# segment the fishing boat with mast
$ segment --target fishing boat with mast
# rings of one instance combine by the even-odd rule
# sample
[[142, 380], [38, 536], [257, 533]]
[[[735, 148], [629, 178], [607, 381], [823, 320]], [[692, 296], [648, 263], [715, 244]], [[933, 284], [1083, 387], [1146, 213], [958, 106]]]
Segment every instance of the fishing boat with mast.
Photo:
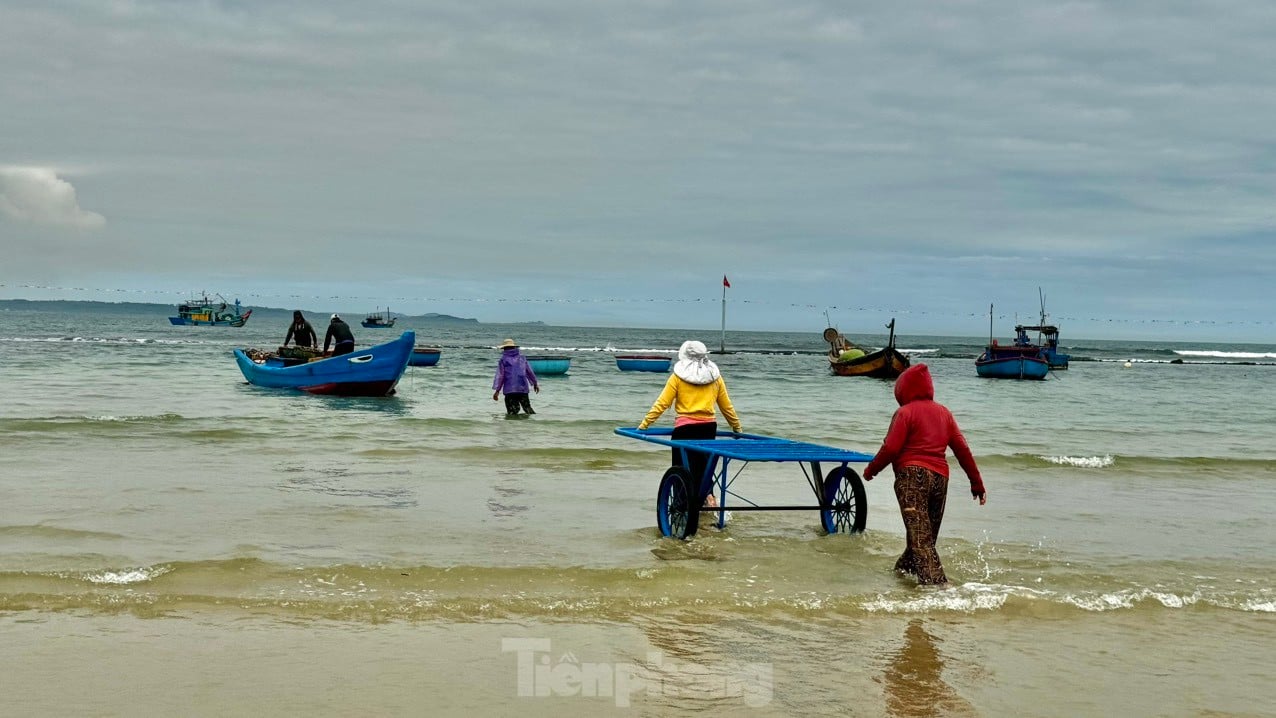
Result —
[[378, 311], [367, 315], [360, 325], [365, 328], [375, 329], [392, 328], [397, 320], [390, 313], [388, 306], [384, 315]]
[[989, 340], [984, 351], [976, 360], [976, 369], [978, 376], [986, 378], [1044, 380], [1050, 369], [1049, 361], [1044, 357], [1041, 347], [1033, 344], [1021, 344], [1017, 341], [1009, 345], [1000, 345], [993, 335], [993, 305], [990, 304], [990, 321]]
[[831, 372], [839, 376], [861, 376], [892, 379], [897, 377], [910, 366], [910, 359], [895, 348], [895, 321], [893, 317], [889, 324], [885, 325], [889, 330], [889, 338], [886, 346], [876, 351], [867, 352], [848, 340], [835, 327], [830, 326], [824, 330], [823, 337], [830, 345], [828, 359]]
[[177, 307], [177, 316], [170, 316], [169, 320], [172, 325], [183, 326], [213, 326], [242, 327], [251, 316], [253, 310], [242, 311], [242, 305], [237, 297], [231, 306], [219, 293], [212, 299], [205, 292], [198, 298], [180, 303]]
[[[1042, 355], [1046, 360], [1052, 370], [1068, 369], [1070, 355], [1059, 350], [1059, 330], [1057, 326], [1046, 322], [1047, 315], [1044, 308], [1044, 294], [1039, 286], [1040, 318], [1039, 325], [1015, 325], [1016, 336], [1013, 347], [1037, 347]], [[1035, 342], [1029, 337], [1029, 333], [1035, 331], [1038, 335]]]

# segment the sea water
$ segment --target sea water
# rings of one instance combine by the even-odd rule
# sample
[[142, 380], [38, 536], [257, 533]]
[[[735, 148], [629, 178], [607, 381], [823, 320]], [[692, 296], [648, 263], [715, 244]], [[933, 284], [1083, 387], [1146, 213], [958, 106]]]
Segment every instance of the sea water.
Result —
[[[616, 370], [615, 353], [673, 353], [685, 338], [719, 343], [714, 331], [418, 323], [403, 317], [393, 330], [354, 329], [360, 347], [415, 329], [418, 343], [443, 349], [438, 366], [410, 368], [392, 398], [325, 397], [248, 386], [232, 360], [233, 347], [277, 347], [288, 325], [253, 319], [244, 328], [171, 327], [162, 313], [122, 307], [112, 311], [0, 310], [0, 659], [0, 714], [505, 714], [548, 715], [653, 714], [722, 709], [761, 715], [1272, 715], [1270, 667], [1276, 656], [1276, 346], [1087, 340], [1062, 337], [1072, 365], [1039, 383], [980, 379], [973, 370], [980, 339], [899, 335], [898, 347], [931, 367], [937, 396], [957, 416], [985, 477], [988, 505], [973, 502], [955, 462], [939, 548], [952, 587], [926, 590], [890, 572], [904, 539], [889, 470], [868, 485], [868, 529], [861, 536], [823, 535], [816, 511], [735, 513], [725, 530], [706, 528], [689, 543], [662, 538], [655, 527], [656, 490], [669, 450], [612, 433], [643, 419], [666, 375]], [[715, 356], [746, 431], [871, 452], [878, 447], [896, 406], [889, 381], [830, 375], [820, 325], [789, 333], [727, 332], [728, 354]], [[526, 352], [571, 356], [569, 374], [542, 378], [533, 417], [510, 421], [490, 395], [499, 342], [513, 336]], [[813, 503], [802, 465], [736, 462], [733, 492], [759, 504]], [[885, 337], [853, 337], [872, 347]]]

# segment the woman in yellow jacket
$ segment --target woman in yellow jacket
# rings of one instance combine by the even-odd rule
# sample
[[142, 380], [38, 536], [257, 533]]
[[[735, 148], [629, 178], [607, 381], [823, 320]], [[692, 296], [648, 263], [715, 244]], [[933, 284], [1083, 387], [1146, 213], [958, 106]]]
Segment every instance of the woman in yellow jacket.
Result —
[[[708, 358], [708, 352], [702, 341], [685, 341], [679, 349], [678, 359], [663, 390], [638, 428], [644, 431], [672, 405], [675, 409], [676, 417], [671, 438], [675, 440], [688, 439], [714, 439], [717, 433], [715, 405], [719, 408], [734, 432], [740, 433], [742, 429], [717, 365]], [[689, 470], [693, 477], [702, 480], [709, 456], [701, 452], [688, 452]], [[672, 452], [672, 464], [681, 465], [681, 451], [675, 447]]]

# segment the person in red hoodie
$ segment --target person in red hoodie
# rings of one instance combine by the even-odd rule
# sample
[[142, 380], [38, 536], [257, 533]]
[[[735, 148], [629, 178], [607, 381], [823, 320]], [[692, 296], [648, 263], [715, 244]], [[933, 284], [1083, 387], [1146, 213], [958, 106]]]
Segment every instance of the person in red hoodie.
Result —
[[969, 480], [972, 496], [983, 506], [986, 502], [986, 492], [975, 460], [952, 414], [945, 406], [934, 401], [934, 389], [928, 366], [918, 363], [904, 371], [896, 380], [894, 394], [900, 407], [894, 414], [883, 444], [864, 472], [864, 480], [871, 480], [890, 463], [895, 475], [895, 490], [907, 536], [906, 549], [895, 565], [895, 571], [915, 575], [921, 585], [941, 585], [948, 582], [936, 549], [936, 541], [945, 508], [949, 469], [945, 451], [950, 447]]

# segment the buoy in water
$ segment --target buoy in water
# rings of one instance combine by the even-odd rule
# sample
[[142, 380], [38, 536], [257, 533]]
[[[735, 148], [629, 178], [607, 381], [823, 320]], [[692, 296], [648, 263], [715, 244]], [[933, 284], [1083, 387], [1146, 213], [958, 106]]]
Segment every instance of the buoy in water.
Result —
[[1126, 368], [1131, 368], [1132, 366], [1132, 362], [1128, 361], [1124, 363], [1123, 367]]

